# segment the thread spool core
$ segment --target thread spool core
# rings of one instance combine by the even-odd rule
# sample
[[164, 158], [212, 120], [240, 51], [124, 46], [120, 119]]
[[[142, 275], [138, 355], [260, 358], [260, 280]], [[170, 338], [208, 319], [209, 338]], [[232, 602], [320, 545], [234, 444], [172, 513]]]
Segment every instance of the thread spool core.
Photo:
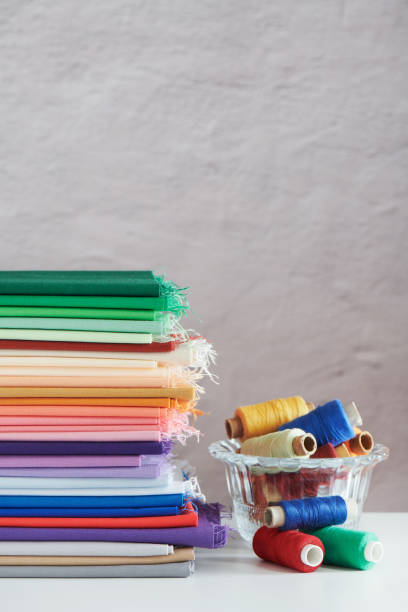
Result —
[[358, 427], [362, 425], [362, 419], [358, 409], [354, 401], [350, 403], [344, 409], [349, 421], [352, 426], [356, 426]]
[[264, 516], [264, 521], [267, 527], [280, 527], [284, 525], [285, 521], [285, 513], [282, 507], [278, 506], [269, 506], [265, 509]]
[[302, 456], [309, 455], [314, 453], [317, 449], [317, 444], [315, 439], [312, 434], [303, 434], [305, 435], [298, 436], [293, 440], [292, 444], [293, 450], [297, 456]]
[[243, 436], [244, 432], [241, 421], [238, 417], [233, 417], [229, 419], [226, 419], [225, 424], [226, 432], [229, 439], [235, 438], [239, 438]]
[[300, 556], [303, 563], [311, 567], [316, 567], [320, 565], [323, 560], [323, 550], [318, 546], [311, 544], [307, 544], [302, 548]]
[[373, 439], [370, 433], [368, 432], [362, 432], [360, 435], [360, 440], [362, 448], [367, 452], [368, 452], [372, 449], [373, 445]]
[[372, 449], [374, 445], [374, 441], [372, 435], [367, 431], [361, 431], [363, 432], [358, 432], [356, 436], [349, 441], [349, 446], [352, 452], [359, 454], [368, 454]]
[[364, 549], [364, 558], [369, 562], [376, 563], [380, 562], [383, 556], [383, 546], [381, 542], [377, 541], [369, 541], [366, 545]]

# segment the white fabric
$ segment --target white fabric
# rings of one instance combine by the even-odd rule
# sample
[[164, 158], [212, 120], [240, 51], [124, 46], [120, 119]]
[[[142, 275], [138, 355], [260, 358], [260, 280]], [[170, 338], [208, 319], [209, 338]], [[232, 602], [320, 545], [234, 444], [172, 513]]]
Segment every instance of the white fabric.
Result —
[[[201, 338], [178, 344], [174, 351], [158, 352], [113, 352], [91, 351], [85, 353], [81, 351], [69, 351], [2, 349], [0, 351], [0, 358], [11, 357], [15, 358], [20, 357], [28, 357], [34, 359], [41, 358], [41, 359], [58, 357], [59, 358], [66, 358], [74, 360], [81, 359], [92, 361], [98, 360], [110, 362], [120, 360], [119, 367], [142, 367], [137, 364], [130, 366], [122, 365], [122, 361], [129, 363], [140, 361], [155, 361], [164, 364], [170, 364], [172, 363], [197, 368], [201, 368], [208, 369], [210, 361], [214, 359], [215, 354], [211, 344]], [[113, 363], [108, 364], [116, 367]], [[48, 365], [52, 364], [49, 360]]]
[[[12, 366], [17, 367], [66, 367], [70, 368], [74, 367], [93, 368], [157, 368], [157, 360], [139, 359], [96, 358], [87, 356], [88, 354], [84, 352], [56, 351], [0, 351], [0, 367], [8, 367]], [[3, 353], [14, 353], [10, 355]]]
[[158, 478], [78, 478], [74, 477], [70, 478], [58, 478], [52, 477], [48, 478], [34, 477], [0, 477], [0, 488], [15, 489], [25, 489], [28, 494], [36, 494], [35, 489], [51, 489], [50, 495], [54, 495], [53, 490], [62, 489], [92, 489], [96, 488], [100, 489], [135, 488], [155, 488], [168, 486], [170, 482], [170, 475], [168, 474]]

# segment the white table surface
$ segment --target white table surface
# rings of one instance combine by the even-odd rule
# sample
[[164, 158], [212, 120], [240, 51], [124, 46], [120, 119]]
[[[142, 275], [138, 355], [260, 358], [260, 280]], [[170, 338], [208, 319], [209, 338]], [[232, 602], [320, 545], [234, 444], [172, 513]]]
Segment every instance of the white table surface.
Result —
[[282, 612], [302, 610], [332, 612], [371, 611], [379, 610], [389, 612], [408, 611], [408, 563], [404, 554], [408, 549], [408, 513], [369, 513], [364, 515], [360, 527], [375, 532], [383, 542], [385, 551], [383, 561], [372, 570], [364, 571], [323, 566], [313, 573], [303, 574], [257, 560], [248, 545], [239, 538], [232, 539], [226, 548], [214, 551], [198, 550], [196, 557], [196, 573], [187, 579], [0, 579], [0, 612], [79, 612], [85, 610], [100, 612], [154, 611], [207, 612], [232, 610], [245, 612], [263, 610]]

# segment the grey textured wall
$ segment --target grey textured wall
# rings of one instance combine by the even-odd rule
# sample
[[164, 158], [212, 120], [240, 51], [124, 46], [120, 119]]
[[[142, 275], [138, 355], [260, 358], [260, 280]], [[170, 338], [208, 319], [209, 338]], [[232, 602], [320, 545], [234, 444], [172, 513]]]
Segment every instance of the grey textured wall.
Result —
[[1, 268], [152, 268], [165, 270], [172, 279], [191, 286], [191, 302], [204, 322], [192, 322], [212, 339], [219, 353], [220, 387], [210, 385], [201, 406], [212, 414], [201, 422], [205, 434], [197, 450], [192, 442], [187, 448], [211, 497], [225, 495], [224, 477], [219, 465], [206, 454], [207, 443], [223, 435], [223, 420], [238, 405], [299, 392], [314, 401], [337, 397], [358, 402], [368, 430], [392, 448], [392, 459], [377, 469], [367, 509], [408, 510], [406, 479], [407, 317], [407, 247], [408, 139], [407, 2], [403, 0], [328, 0], [190, 1], [69, 0], [2, 0], [0, 7], [0, 118]]

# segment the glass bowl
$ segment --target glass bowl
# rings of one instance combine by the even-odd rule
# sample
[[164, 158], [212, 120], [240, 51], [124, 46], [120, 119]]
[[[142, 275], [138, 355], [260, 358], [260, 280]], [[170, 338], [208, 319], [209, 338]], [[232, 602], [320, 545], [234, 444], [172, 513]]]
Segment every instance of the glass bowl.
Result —
[[224, 463], [228, 490], [233, 502], [233, 514], [240, 534], [246, 541], [251, 541], [255, 532], [263, 523], [264, 511], [269, 502], [274, 502], [309, 497], [340, 495], [347, 501], [354, 502], [355, 511], [343, 526], [357, 529], [368, 492], [372, 471], [376, 464], [388, 458], [390, 449], [377, 443], [369, 454], [355, 457], [314, 459], [307, 458], [291, 459], [261, 457], [237, 454], [235, 451], [241, 447], [238, 440], [221, 440], [211, 444], [208, 449], [211, 455]]

